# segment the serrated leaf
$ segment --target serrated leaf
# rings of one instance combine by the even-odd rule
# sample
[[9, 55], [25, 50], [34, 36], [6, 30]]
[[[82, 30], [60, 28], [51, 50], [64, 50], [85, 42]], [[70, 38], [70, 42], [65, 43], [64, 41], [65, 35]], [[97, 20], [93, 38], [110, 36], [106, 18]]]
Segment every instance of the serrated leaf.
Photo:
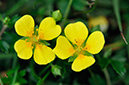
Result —
[[7, 42], [0, 40], [0, 46], [1, 50], [6, 52], [7, 53], [9, 48], [10, 48], [9, 44]]
[[25, 76], [26, 72], [26, 70], [21, 70], [18, 75], [21, 77]]
[[103, 69], [107, 67], [109, 63], [109, 60], [106, 58], [101, 58], [99, 63], [101, 67], [101, 69]]
[[117, 61], [124, 63], [126, 60], [126, 58], [122, 55], [116, 55], [114, 56], [110, 59]]
[[113, 68], [119, 75], [123, 77], [125, 75], [126, 71], [126, 70], [123, 63], [118, 61], [112, 60], [110, 61], [112, 62], [110, 62]]

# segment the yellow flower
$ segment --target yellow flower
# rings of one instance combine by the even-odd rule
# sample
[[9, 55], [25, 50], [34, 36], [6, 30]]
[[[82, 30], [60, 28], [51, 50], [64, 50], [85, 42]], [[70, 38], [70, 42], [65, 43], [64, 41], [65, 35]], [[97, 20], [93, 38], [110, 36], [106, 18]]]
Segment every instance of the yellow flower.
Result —
[[35, 27], [35, 23], [33, 18], [31, 18], [33, 17], [29, 15], [25, 15], [22, 17], [17, 21], [16, 21], [15, 25], [15, 29], [18, 35], [23, 36], [24, 36], [24, 38], [17, 41], [14, 46], [15, 50], [16, 51], [19, 58], [24, 59], [26, 60], [31, 58], [34, 52], [34, 60], [37, 64], [44, 65], [49, 63], [55, 59], [55, 54], [53, 53], [51, 48], [46, 46], [44, 43], [41, 43], [45, 40], [51, 40], [57, 37], [61, 32], [61, 28], [58, 24], [57, 26], [55, 21], [52, 17], [48, 17], [42, 20], [39, 26], [39, 29], [35, 28], [37, 29], [33, 28]]
[[[103, 47], [105, 42], [104, 37], [102, 33], [103, 32], [97, 31], [93, 32], [88, 38], [86, 41], [86, 39], [88, 35], [88, 30], [86, 26], [81, 22], [78, 22], [74, 23], [68, 24], [64, 30], [65, 36], [67, 37], [61, 36], [60, 35], [57, 39], [57, 42], [55, 48], [53, 50], [54, 52], [59, 58], [64, 59], [75, 57], [75, 56], [72, 55], [77, 55], [77, 56], [73, 62], [71, 67], [74, 71], [78, 72], [89, 67], [90, 66], [95, 63], [95, 60], [93, 56], [92, 55], [92, 54], [96, 54], [100, 52], [101, 51]], [[69, 42], [70, 40], [71, 42], [71, 43]]]
[[100, 29], [102, 32], [106, 32], [108, 28], [109, 24], [107, 18], [104, 16], [99, 16], [97, 17], [91, 17], [88, 22], [89, 29], [90, 28], [96, 26], [96, 25], [100, 25]]

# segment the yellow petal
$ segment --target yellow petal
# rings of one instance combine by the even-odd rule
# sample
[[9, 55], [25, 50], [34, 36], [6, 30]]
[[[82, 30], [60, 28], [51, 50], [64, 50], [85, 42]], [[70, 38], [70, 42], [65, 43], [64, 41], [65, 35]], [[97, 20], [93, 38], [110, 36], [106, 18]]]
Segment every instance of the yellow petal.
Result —
[[45, 65], [49, 63], [55, 59], [55, 55], [52, 50], [51, 48], [41, 44], [37, 44], [34, 52], [34, 60], [37, 64], [41, 65]]
[[93, 54], [95, 54], [99, 53], [102, 49], [104, 45], [105, 41], [104, 36], [102, 33], [103, 32], [97, 31], [96, 31], [92, 33], [87, 40], [86, 43], [85, 49], [89, 52]]
[[88, 35], [88, 31], [87, 28], [84, 23], [80, 22], [75, 22], [77, 23], [72, 23], [67, 25], [64, 31], [67, 38], [74, 44], [80, 45], [84, 42]]
[[81, 54], [74, 60], [74, 62], [72, 64], [72, 70], [78, 72], [79, 72], [87, 68], [93, 64], [95, 63], [95, 59], [91, 56], [85, 56]]
[[57, 37], [57, 35], [58, 37], [61, 32], [61, 27], [58, 25], [56, 25], [56, 21], [51, 17], [46, 17], [48, 18], [43, 19], [41, 23], [40, 22], [39, 30], [38, 34], [39, 32], [39, 38], [45, 40], [51, 40]]
[[31, 47], [32, 43], [31, 42], [27, 42], [24, 40], [19, 40], [15, 43], [14, 48], [17, 53], [19, 58], [24, 59], [30, 59], [32, 56], [32, 48]]
[[31, 37], [33, 32], [34, 32], [34, 21], [32, 17], [33, 16], [27, 15], [25, 15], [22, 17], [17, 21], [16, 21], [15, 25], [15, 29], [18, 35], [19, 34], [21, 36], [27, 36]]
[[66, 59], [72, 55], [75, 51], [69, 41], [63, 36], [59, 36], [57, 39], [57, 43], [55, 48], [53, 50], [54, 52], [58, 57], [62, 59]]

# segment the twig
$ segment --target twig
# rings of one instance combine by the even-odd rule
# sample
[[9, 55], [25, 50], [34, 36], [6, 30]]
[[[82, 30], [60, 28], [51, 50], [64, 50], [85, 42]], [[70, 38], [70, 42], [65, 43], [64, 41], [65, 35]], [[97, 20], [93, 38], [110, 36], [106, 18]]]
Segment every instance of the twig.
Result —
[[1, 38], [1, 37], [7, 27], [7, 25], [3, 25], [3, 27], [0, 32], [0, 40]]

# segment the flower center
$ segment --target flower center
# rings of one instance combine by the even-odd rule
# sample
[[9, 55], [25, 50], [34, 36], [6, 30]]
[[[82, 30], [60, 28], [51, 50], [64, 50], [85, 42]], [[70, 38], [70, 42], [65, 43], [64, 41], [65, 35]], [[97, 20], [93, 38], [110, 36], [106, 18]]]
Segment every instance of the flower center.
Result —
[[35, 34], [32, 38], [33, 43], [34, 42], [38, 42], [39, 38], [39, 36], [38, 38]]
[[76, 50], [77, 55], [78, 54], [82, 54], [81, 53], [83, 49], [83, 47], [79, 46], [78, 46]]

